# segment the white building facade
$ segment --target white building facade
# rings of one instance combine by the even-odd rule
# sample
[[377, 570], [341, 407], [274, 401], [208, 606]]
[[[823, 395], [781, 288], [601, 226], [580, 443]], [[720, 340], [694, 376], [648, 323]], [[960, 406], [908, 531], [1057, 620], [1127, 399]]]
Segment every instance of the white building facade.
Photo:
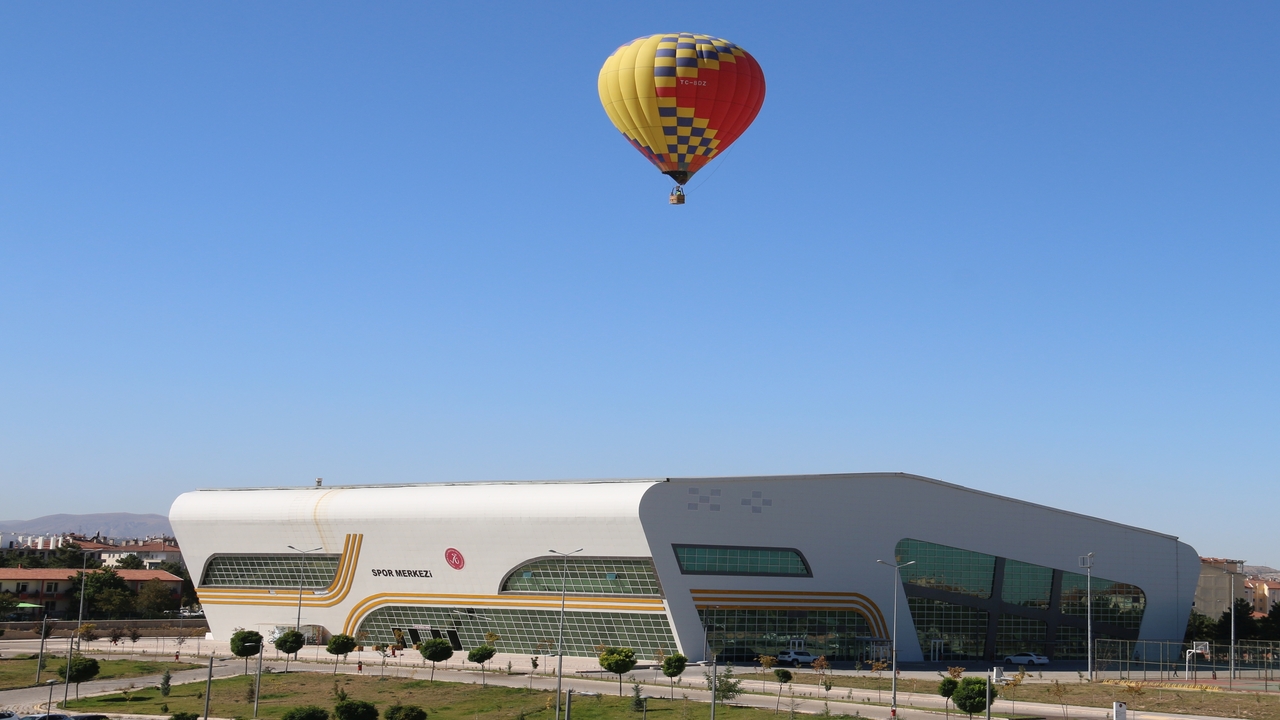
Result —
[[[300, 624], [312, 635], [350, 634], [366, 645], [446, 638], [460, 651], [478, 646], [488, 631], [499, 635], [498, 651], [531, 655], [555, 652], [562, 588], [565, 592], [565, 653], [591, 657], [599, 646], [630, 646], [643, 659], [678, 652], [700, 661], [711, 647], [723, 659], [742, 660], [799, 646], [832, 659], [871, 659], [885, 654], [896, 596], [901, 661], [997, 658], [1024, 650], [1062, 658], [1084, 658], [1087, 603], [1078, 557], [1091, 552], [1094, 637], [1180, 641], [1200, 576], [1197, 552], [1174, 537], [901, 473], [801, 476], [212, 490], [184, 493], [169, 514], [215, 637], [227, 637], [237, 626], [269, 633]], [[880, 561], [906, 563], [901, 582]]]

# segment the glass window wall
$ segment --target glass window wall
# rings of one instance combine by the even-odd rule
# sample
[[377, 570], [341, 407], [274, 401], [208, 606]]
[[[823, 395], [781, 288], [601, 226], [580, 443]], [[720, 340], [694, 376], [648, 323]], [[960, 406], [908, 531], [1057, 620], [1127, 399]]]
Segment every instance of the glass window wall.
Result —
[[898, 543], [895, 554], [898, 563], [914, 561], [913, 565], [902, 568], [902, 581], [906, 583], [981, 598], [991, 598], [995, 563], [994, 556], [912, 539], [904, 539]]
[[300, 588], [320, 589], [329, 587], [336, 577], [341, 556], [336, 554], [329, 555], [299, 554], [274, 554], [246, 555], [215, 555], [208, 561], [200, 587], [281, 588]]
[[694, 545], [673, 545], [682, 574], [781, 576], [811, 577], [812, 573], [804, 558], [797, 550], [785, 548], [772, 548]]
[[563, 558], [545, 558], [523, 565], [508, 575], [501, 588], [501, 592], [532, 593], [561, 593], [563, 577], [567, 593], [571, 594], [663, 596], [651, 559], [645, 558], [635, 559], [574, 557], [568, 560], [567, 567]]

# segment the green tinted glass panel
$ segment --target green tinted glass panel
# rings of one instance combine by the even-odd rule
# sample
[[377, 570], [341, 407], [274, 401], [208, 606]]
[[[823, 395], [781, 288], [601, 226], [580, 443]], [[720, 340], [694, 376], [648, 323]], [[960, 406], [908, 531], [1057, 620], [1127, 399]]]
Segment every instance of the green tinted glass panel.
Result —
[[[422, 637], [429, 638], [433, 629], [447, 635], [448, 629], [456, 632], [463, 647], [463, 652], [455, 652], [452, 662], [465, 659], [467, 651], [485, 643], [485, 634], [490, 631], [500, 637], [495, 643], [498, 652], [525, 655], [548, 655], [556, 653], [560, 610], [521, 610], [497, 608], [390, 606], [374, 610], [361, 622], [356, 637], [366, 645], [395, 643], [394, 628], [405, 634], [412, 628]], [[666, 656], [677, 652], [677, 646], [666, 615], [662, 613], [568, 612], [564, 616], [564, 647], [566, 656], [597, 657], [599, 646], [629, 647], [642, 659], [652, 659], [660, 648]]]
[[1002, 614], [998, 617], [996, 648], [997, 661], [1004, 656], [1025, 652], [1033, 652], [1039, 654], [1046, 654], [1047, 622], [1006, 614]]
[[560, 593], [563, 585], [567, 593], [635, 595], [661, 597], [661, 589], [651, 561], [647, 559], [586, 558], [569, 558], [567, 565], [562, 558], [541, 559], [519, 567], [508, 576], [500, 590], [505, 592]]
[[984, 657], [988, 619], [987, 611], [944, 602], [920, 598], [908, 598], [908, 607], [915, 625], [922, 651], [929, 657], [935, 640], [942, 641], [941, 657], [948, 660]]
[[[1139, 629], [1145, 608], [1145, 594], [1136, 586], [1093, 577], [1092, 582], [1093, 604], [1093, 621], [1107, 623], [1129, 629]], [[1087, 577], [1078, 573], [1064, 572], [1062, 583], [1061, 610], [1063, 614], [1078, 617], [1087, 617], [1086, 593]]]
[[202, 587], [287, 588], [308, 588], [315, 589], [328, 587], [336, 577], [341, 555], [289, 554], [246, 555], [215, 555], [208, 561], [201, 584]]
[[824, 655], [830, 660], [868, 660], [885, 654], [875, 655], [876, 646], [883, 650], [886, 641], [872, 637], [869, 623], [864, 616], [852, 610], [758, 609], [743, 608], [734, 609], [700, 608], [699, 613], [702, 626], [707, 630], [706, 642], [721, 660], [736, 662], [753, 662], [761, 655], [775, 655], [790, 647], [793, 641], [802, 640], [805, 648], [815, 655]]
[[688, 545], [673, 545], [682, 574], [756, 575], [761, 576], [811, 576], [811, 571], [798, 551], [785, 548], [770, 548]]
[[912, 539], [904, 539], [898, 543], [895, 552], [898, 563], [915, 562], [901, 569], [902, 582], [982, 598], [991, 598], [994, 574], [995, 557], [984, 554]]
[[1002, 588], [1002, 600], [1007, 603], [1029, 607], [1048, 609], [1051, 598], [1053, 569], [1013, 560], [1006, 560]]

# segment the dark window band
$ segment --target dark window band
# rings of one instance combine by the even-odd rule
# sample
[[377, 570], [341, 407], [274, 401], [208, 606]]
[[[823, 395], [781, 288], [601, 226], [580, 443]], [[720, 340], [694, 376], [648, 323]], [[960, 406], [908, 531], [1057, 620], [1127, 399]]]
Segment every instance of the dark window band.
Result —
[[798, 549], [788, 548], [673, 544], [673, 548], [682, 574], [705, 575], [771, 576], [790, 577], [812, 577], [812, 569]]

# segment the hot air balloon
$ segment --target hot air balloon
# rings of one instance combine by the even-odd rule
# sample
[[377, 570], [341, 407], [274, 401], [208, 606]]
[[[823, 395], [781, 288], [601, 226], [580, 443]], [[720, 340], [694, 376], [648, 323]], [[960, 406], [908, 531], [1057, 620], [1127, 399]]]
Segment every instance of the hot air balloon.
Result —
[[728, 148], [751, 124], [764, 102], [765, 82], [761, 69], [753, 57], [734, 43], [707, 35], [687, 33], [667, 33], [638, 38], [618, 48], [603, 64], [597, 81], [601, 101], [611, 121], [637, 150], [677, 183], [670, 196], [671, 204], [684, 203], [683, 185], [700, 169]]

